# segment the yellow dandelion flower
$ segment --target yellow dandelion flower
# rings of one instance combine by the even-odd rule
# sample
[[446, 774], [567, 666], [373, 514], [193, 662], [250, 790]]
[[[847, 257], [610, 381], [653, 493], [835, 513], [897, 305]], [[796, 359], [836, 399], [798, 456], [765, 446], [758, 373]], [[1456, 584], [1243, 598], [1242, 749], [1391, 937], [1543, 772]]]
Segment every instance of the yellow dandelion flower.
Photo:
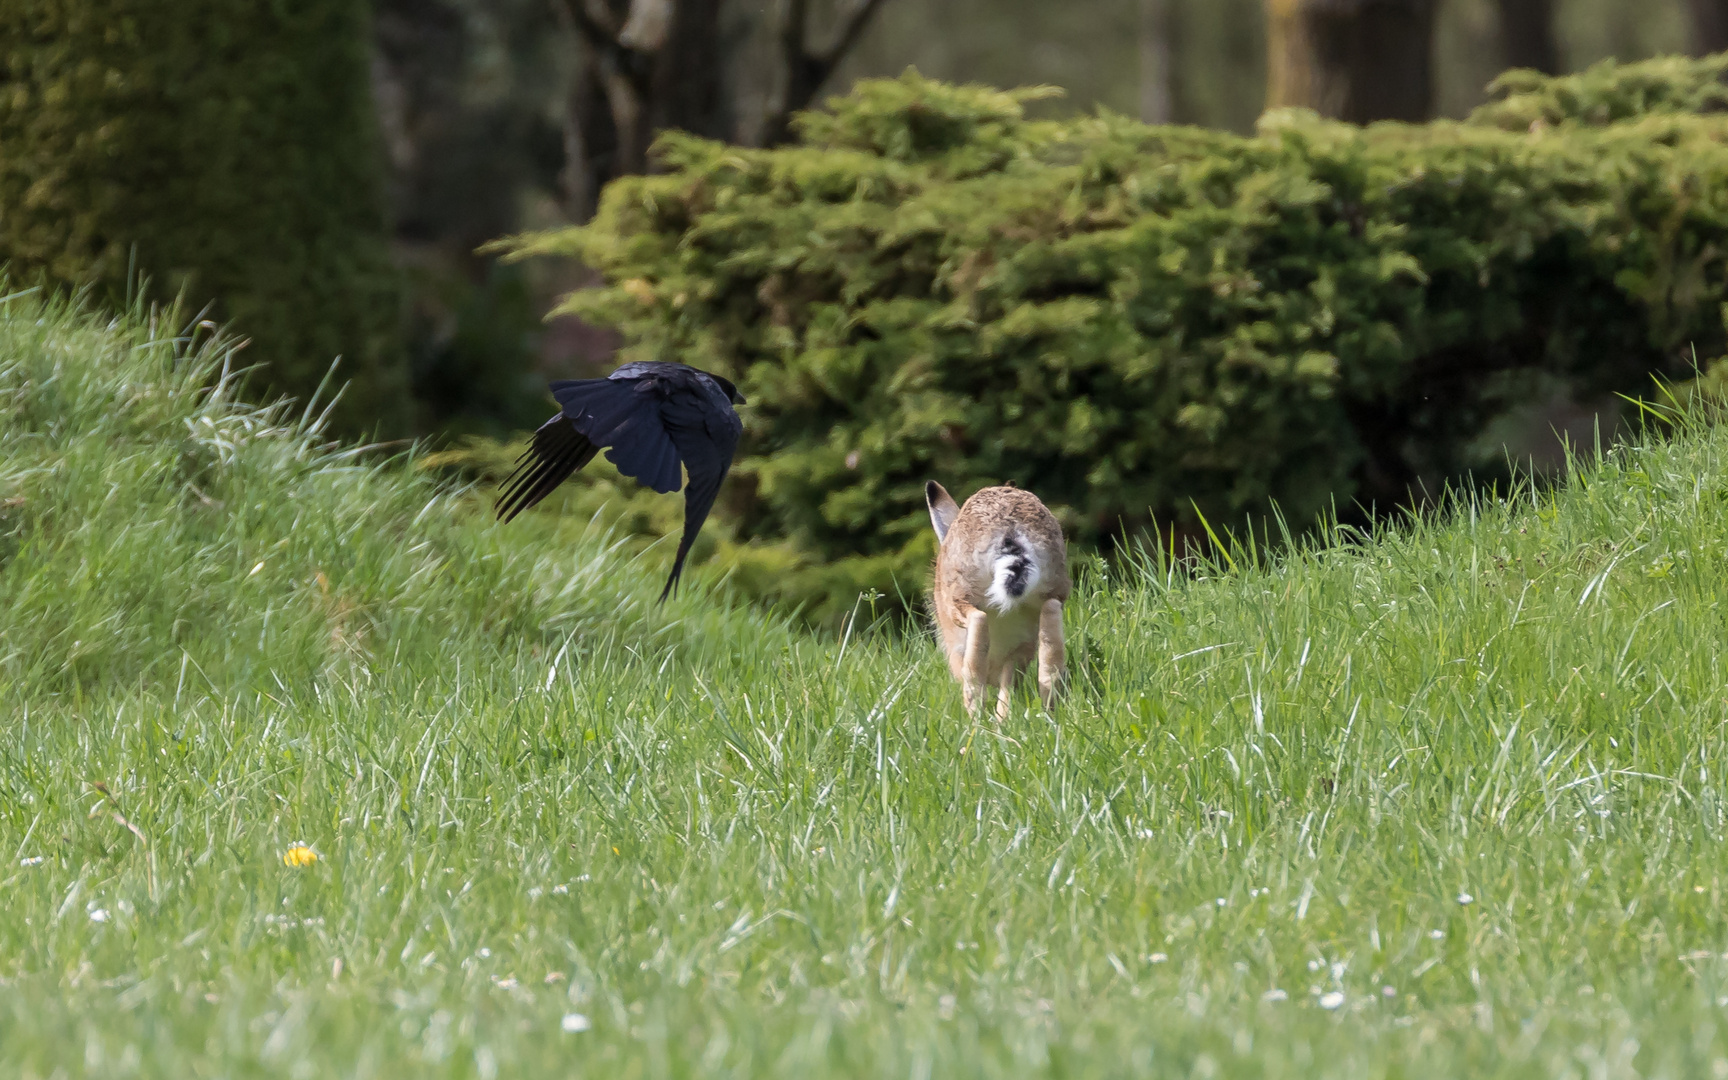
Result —
[[320, 856], [311, 848], [304, 844], [297, 843], [292, 845], [282, 854], [282, 861], [286, 866], [294, 868], [303, 868], [311, 865], [319, 860]]

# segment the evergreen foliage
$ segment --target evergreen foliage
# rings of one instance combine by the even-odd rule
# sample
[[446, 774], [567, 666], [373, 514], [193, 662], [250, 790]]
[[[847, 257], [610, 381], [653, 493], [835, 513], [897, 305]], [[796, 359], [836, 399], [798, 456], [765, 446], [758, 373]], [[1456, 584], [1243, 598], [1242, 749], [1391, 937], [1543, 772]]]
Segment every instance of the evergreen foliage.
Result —
[[1728, 86], [1722, 79], [1728, 68], [1728, 53], [1699, 59], [1675, 56], [1626, 65], [1607, 59], [1573, 76], [1554, 79], [1526, 69], [1505, 72], [1488, 87], [1492, 100], [1474, 113], [1471, 120], [1521, 131], [1536, 123], [1551, 125], [1568, 122], [1599, 126], [1653, 114], [1714, 113], [1728, 111]]
[[96, 284], [118, 296], [146, 278], [157, 295], [180, 293], [253, 341], [246, 355], [271, 389], [308, 395], [340, 354], [339, 378], [352, 381], [336, 419], [346, 429], [403, 426], [406, 377], [398, 336], [401, 300], [385, 243], [379, 155], [368, 81], [367, 6], [340, 0], [264, 5], [239, 0], [19, 0], [0, 6], [0, 254], [15, 278], [37, 276], [68, 285]]
[[607, 286], [569, 296], [563, 308], [625, 332], [628, 358], [680, 358], [736, 378], [751, 401], [732, 509], [740, 538], [791, 543], [775, 549], [771, 589], [850, 604], [857, 587], [917, 589], [932, 548], [921, 485], [933, 476], [961, 495], [987, 483], [1014, 482], [1040, 493], [1082, 545], [1163, 525], [1190, 530], [1278, 510], [1297, 526], [1353, 501], [1383, 505], [1485, 462], [1479, 435], [1537, 385], [1561, 382], [1577, 400], [1647, 388], [1652, 373], [1675, 375], [1722, 348], [1721, 302], [1728, 249], [1728, 119], [1711, 114], [1723, 58], [1608, 67], [1553, 81], [1520, 74], [1505, 97], [1466, 122], [1349, 127], [1294, 110], [1268, 114], [1255, 136], [1142, 124], [1114, 115], [1035, 123], [1022, 114], [1030, 93], [941, 85], [916, 76], [867, 83], [803, 121], [801, 146], [761, 152], [670, 134], [658, 146], [667, 171], [614, 184], [591, 226], [513, 241], [517, 254], [575, 254], [606, 273]]

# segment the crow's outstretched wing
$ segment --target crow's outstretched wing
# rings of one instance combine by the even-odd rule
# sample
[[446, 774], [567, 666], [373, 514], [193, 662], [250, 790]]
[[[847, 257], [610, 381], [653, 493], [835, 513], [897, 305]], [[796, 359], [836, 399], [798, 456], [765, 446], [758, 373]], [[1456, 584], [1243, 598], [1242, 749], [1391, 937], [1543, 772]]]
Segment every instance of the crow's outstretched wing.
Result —
[[516, 467], [504, 484], [495, 509], [498, 518], [505, 523], [542, 500], [571, 474], [589, 462], [599, 448], [576, 429], [561, 412], [538, 428], [529, 447], [518, 460]]
[[606, 457], [624, 474], [663, 494], [677, 490], [681, 484], [678, 449], [669, 438], [660, 414], [671, 379], [656, 372], [642, 375], [552, 383], [553, 393], [573, 427], [595, 445], [607, 448]]
[[678, 584], [687, 555], [706, 518], [731, 465], [743, 426], [723, 392], [700, 376], [691, 385], [669, 394], [660, 409], [665, 431], [677, 450], [690, 480], [685, 493], [685, 523], [672, 570], [661, 596], [662, 602]]
[[684, 528], [671, 573], [661, 595], [662, 601], [677, 587], [686, 558], [728, 473], [743, 427], [732, 406], [744, 400], [732, 383], [678, 363], [639, 362], [626, 365], [604, 379], [558, 381], [550, 385], [562, 411], [540, 427], [503, 489], [497, 505], [498, 517], [505, 522], [537, 503], [603, 448], [620, 472], [663, 494], [680, 488], [682, 472], [688, 475]]

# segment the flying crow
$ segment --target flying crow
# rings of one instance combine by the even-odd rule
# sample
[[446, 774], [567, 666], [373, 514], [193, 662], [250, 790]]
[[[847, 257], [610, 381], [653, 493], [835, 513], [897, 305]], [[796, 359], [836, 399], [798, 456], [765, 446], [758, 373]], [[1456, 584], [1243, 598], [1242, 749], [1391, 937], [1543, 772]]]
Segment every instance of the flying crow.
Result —
[[680, 464], [688, 475], [684, 528], [672, 571], [659, 600], [664, 601], [678, 583], [685, 559], [729, 470], [743, 427], [732, 405], [746, 402], [732, 382], [677, 362], [633, 362], [601, 379], [555, 381], [549, 385], [562, 410], [539, 428], [505, 484], [495, 508], [498, 518], [505, 523], [540, 501], [603, 448], [618, 471], [664, 495], [681, 487]]

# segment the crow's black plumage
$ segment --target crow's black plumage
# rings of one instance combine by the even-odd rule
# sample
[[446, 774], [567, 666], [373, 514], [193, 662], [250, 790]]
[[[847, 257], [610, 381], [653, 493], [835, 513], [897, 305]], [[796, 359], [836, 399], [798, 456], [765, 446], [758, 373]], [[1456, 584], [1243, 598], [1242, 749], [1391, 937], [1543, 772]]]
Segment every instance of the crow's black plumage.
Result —
[[562, 410], [540, 427], [503, 487], [495, 509], [499, 519], [506, 522], [537, 503], [603, 448], [619, 471], [662, 494], [677, 490], [681, 486], [680, 465], [688, 476], [684, 528], [671, 574], [659, 599], [664, 600], [676, 586], [689, 551], [730, 468], [743, 427], [732, 405], [745, 401], [730, 381], [677, 362], [636, 362], [625, 365], [604, 379], [554, 381], [549, 385]]

